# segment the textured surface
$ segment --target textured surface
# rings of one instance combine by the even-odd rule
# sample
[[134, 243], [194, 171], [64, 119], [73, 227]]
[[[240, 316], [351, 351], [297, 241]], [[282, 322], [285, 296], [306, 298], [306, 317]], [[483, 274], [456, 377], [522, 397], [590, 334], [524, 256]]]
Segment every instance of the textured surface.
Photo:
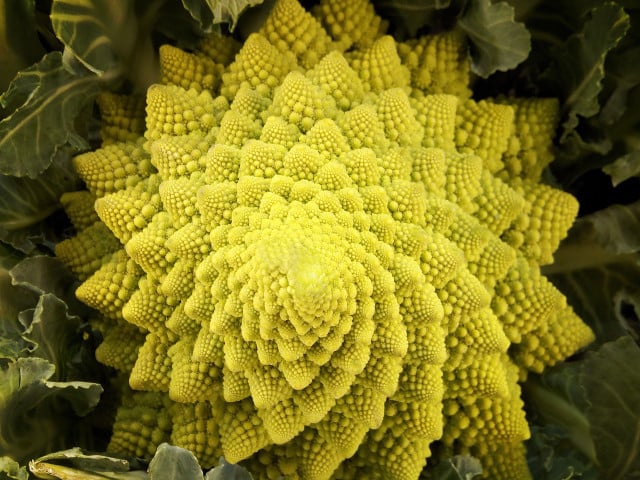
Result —
[[[110, 448], [122, 454], [147, 455], [165, 440], [192, 449], [203, 465], [214, 465], [221, 454], [230, 462], [244, 461], [256, 478], [366, 478], [417, 479], [436, 443], [440, 457], [467, 451], [479, 457], [489, 478], [529, 478], [522, 443], [529, 435], [518, 383], [530, 371], [540, 372], [590, 342], [592, 334], [571, 311], [564, 298], [540, 273], [578, 212], [574, 198], [537, 182], [550, 158], [557, 103], [546, 99], [471, 100], [464, 46], [454, 35], [430, 36], [400, 45], [383, 33], [384, 24], [364, 2], [349, 2], [321, 4], [311, 16], [294, 0], [279, 0], [261, 32], [251, 35], [241, 48], [225, 38], [207, 39], [200, 52], [188, 54], [167, 46], [160, 51], [164, 83], [148, 89], [144, 138], [122, 143], [122, 130], [100, 150], [79, 156], [74, 161], [91, 194], [69, 194], [64, 203], [80, 233], [58, 246], [58, 255], [84, 280], [76, 295], [103, 315], [96, 324], [105, 334], [97, 358], [126, 375], [130, 386], [117, 416]], [[84, 205], [94, 197], [98, 221]], [[352, 17], [368, 19], [365, 26], [346, 21]]]

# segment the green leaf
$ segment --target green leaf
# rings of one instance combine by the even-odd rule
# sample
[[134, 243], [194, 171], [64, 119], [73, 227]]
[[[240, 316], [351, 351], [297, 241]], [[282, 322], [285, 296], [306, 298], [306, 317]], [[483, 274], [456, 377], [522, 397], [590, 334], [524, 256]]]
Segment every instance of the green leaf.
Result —
[[583, 372], [583, 383], [589, 404], [587, 410], [597, 455], [603, 477], [612, 480], [636, 477], [640, 474], [640, 393], [640, 349], [630, 337], [623, 337], [613, 342], [603, 345], [598, 351], [590, 353], [584, 361]]
[[0, 98], [0, 105], [13, 113], [0, 122], [0, 173], [20, 177], [27, 176], [34, 178], [44, 171], [51, 163], [57, 150], [68, 142], [73, 142], [75, 147], [88, 147], [80, 142], [80, 138], [75, 132], [74, 121], [79, 112], [92, 101], [99, 90], [100, 85], [97, 77], [91, 74], [82, 75], [72, 74], [64, 68], [61, 52], [50, 52], [39, 63], [19, 73], [5, 93]]
[[196, 458], [192, 452], [183, 448], [163, 443], [158, 447], [154, 456], [149, 465], [149, 476], [150, 480], [203, 480], [203, 475], [202, 470]]
[[528, 464], [533, 478], [537, 480], [569, 480], [573, 479], [588, 480], [598, 480], [598, 473], [596, 465], [577, 449], [565, 429], [555, 424], [536, 425], [530, 423], [531, 437], [527, 442], [527, 452]]
[[222, 23], [228, 23], [231, 31], [235, 29], [238, 20], [241, 14], [246, 8], [261, 4], [265, 0], [182, 0], [183, 5], [189, 12], [200, 24], [205, 32], [211, 32], [214, 25]]
[[116, 2], [105, 0], [93, 0], [89, 3], [76, 0], [54, 0], [51, 9], [51, 22], [56, 34], [84, 65], [84, 66], [98, 75], [119, 67], [123, 59], [134, 46], [136, 39], [137, 21], [134, 10], [134, 2]]
[[19, 313], [31, 307], [37, 302], [38, 295], [34, 293], [12, 284], [12, 280], [8, 271], [2, 268], [0, 271], [0, 361], [5, 360], [15, 361], [18, 357], [22, 356], [34, 348], [33, 343], [24, 336], [24, 327], [19, 320]]
[[621, 292], [635, 295], [640, 284], [640, 200], [630, 205], [613, 205], [578, 220], [556, 254], [554, 264], [544, 268], [550, 279], [567, 297], [570, 303], [576, 311], [593, 329], [599, 343], [615, 339], [622, 335], [626, 334], [628, 326], [624, 324], [622, 315], [614, 301]]
[[615, 313], [620, 323], [629, 335], [633, 338], [636, 343], [640, 345], [640, 288], [636, 285], [634, 290], [623, 290], [618, 292], [614, 297], [614, 301]]
[[252, 475], [243, 467], [239, 465], [227, 463], [224, 458], [220, 458], [219, 465], [207, 472], [205, 476], [205, 480], [253, 480]]
[[436, 11], [448, 8], [451, 4], [451, 0], [374, 0], [373, 3], [378, 14], [390, 22], [394, 28], [393, 33], [395, 38], [402, 37], [415, 37], [420, 29], [432, 21]]
[[579, 362], [561, 364], [546, 371], [542, 376], [532, 375], [523, 386], [523, 394], [528, 410], [528, 414], [536, 425], [553, 425], [562, 427], [562, 436], [588, 460], [590, 464], [595, 464], [595, 449], [589, 431], [589, 422], [584, 412], [586, 405], [584, 391], [580, 382], [581, 366]]
[[469, 455], [457, 455], [439, 463], [434, 469], [430, 477], [436, 480], [470, 480], [482, 474], [482, 468], [479, 460]]
[[66, 304], [51, 293], [41, 295], [35, 309], [25, 311], [22, 320], [29, 325], [24, 334], [35, 344], [32, 354], [49, 361], [56, 367], [56, 379], [66, 379], [68, 375], [68, 369], [72, 363], [71, 358], [75, 353], [73, 348], [74, 344], [81, 343], [80, 318], [68, 316]]
[[196, 49], [202, 40], [204, 33], [200, 25], [183, 6], [181, 2], [175, 1], [171, 1], [163, 5], [158, 14], [154, 28], [156, 32], [171, 40], [171, 43], [182, 49], [188, 50], [192, 50]]
[[634, 150], [622, 156], [613, 162], [603, 167], [603, 171], [610, 176], [613, 186], [616, 186], [632, 177], [640, 177], [640, 150]]
[[21, 467], [18, 463], [9, 457], [4, 456], [0, 458], [0, 480], [28, 480], [29, 475], [25, 467]]
[[467, 34], [471, 42], [472, 64], [472, 71], [484, 78], [499, 70], [503, 71], [512, 69], [528, 57], [531, 46], [531, 37], [524, 24], [514, 21], [514, 8], [504, 1], [493, 3], [489, 0], [479, 0], [468, 3], [468, 7], [459, 18], [457, 26]]
[[[81, 425], [74, 425], [73, 412], [87, 412], [96, 406], [103, 388], [98, 383], [82, 382], [52, 382], [48, 380], [55, 374], [55, 366], [45, 359], [34, 357], [32, 358], [19, 358], [5, 369], [0, 370], [0, 450], [23, 462], [46, 451], [51, 451], [62, 447], [73, 430], [81, 428]], [[71, 406], [67, 400], [72, 400]]]
[[637, 45], [639, 35], [634, 36], [630, 30], [626, 36], [615, 49], [608, 55], [605, 72], [604, 85], [607, 98], [599, 115], [602, 124], [611, 125], [618, 120], [627, 112], [629, 105], [629, 96], [632, 90], [640, 84], [640, 49]]
[[0, 0], [0, 92], [5, 90], [16, 73], [34, 63], [41, 57], [44, 51], [39, 41], [35, 25], [35, 0]]
[[56, 257], [42, 255], [25, 258], [11, 269], [10, 274], [13, 281], [14, 285], [20, 285], [41, 295], [51, 295], [77, 307], [82, 308], [80, 303], [72, 303], [76, 301], [75, 297], [76, 279], [70, 272]]
[[602, 83], [605, 73], [605, 62], [608, 52], [618, 44], [626, 33], [629, 27], [629, 18], [622, 7], [612, 2], [605, 2], [592, 10], [589, 14], [581, 32], [576, 32], [566, 40], [566, 47], [557, 52], [553, 77], [561, 83], [564, 100], [563, 107], [566, 119], [563, 124], [563, 133], [560, 139], [563, 143], [579, 124], [579, 116], [587, 118], [594, 116], [600, 109], [598, 97], [602, 89]]
[[609, 207], [582, 218], [577, 226], [578, 230], [583, 229], [592, 231], [596, 240], [605, 250], [617, 254], [630, 254], [636, 252], [640, 252], [640, 200], [629, 205], [624, 205], [614, 204]]
[[56, 161], [41, 175], [34, 179], [26, 177], [19, 178], [5, 175], [0, 177], [0, 239], [4, 239], [1, 234], [8, 235], [9, 232], [20, 232], [39, 223], [60, 208], [59, 198], [63, 192], [76, 189], [80, 184], [79, 180], [72, 168], [70, 160], [66, 161]]

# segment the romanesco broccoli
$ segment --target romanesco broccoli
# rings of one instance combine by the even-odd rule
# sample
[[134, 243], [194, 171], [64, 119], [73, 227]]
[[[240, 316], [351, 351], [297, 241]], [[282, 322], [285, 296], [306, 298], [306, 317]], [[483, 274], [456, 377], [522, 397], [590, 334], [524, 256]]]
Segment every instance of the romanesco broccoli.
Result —
[[[243, 463], [259, 479], [416, 479], [435, 450], [438, 457], [467, 452], [479, 457], [489, 479], [528, 479], [523, 442], [529, 435], [518, 383], [530, 371], [539, 372], [587, 344], [593, 335], [540, 272], [540, 264], [548, 263], [578, 211], [575, 199], [538, 181], [548, 162], [558, 103], [545, 99], [470, 99], [469, 61], [463, 42], [456, 34], [439, 34], [397, 44], [368, 3], [324, 0], [309, 14], [294, 0], [278, 0], [264, 26], [241, 45], [227, 38], [212, 36], [191, 54], [168, 46], [160, 50], [163, 81], [147, 91], [145, 132], [139, 132], [135, 109], [114, 99], [101, 101], [109, 126], [101, 149], [78, 156], [74, 162], [90, 193], [67, 194], [63, 203], [80, 233], [60, 244], [57, 253], [83, 281], [76, 295], [100, 313], [95, 323], [105, 336], [96, 356], [128, 377], [129, 386], [117, 415], [109, 450], [122, 454], [148, 456], [164, 440], [191, 449], [205, 467], [220, 458]], [[95, 201], [95, 215], [85, 205]]]

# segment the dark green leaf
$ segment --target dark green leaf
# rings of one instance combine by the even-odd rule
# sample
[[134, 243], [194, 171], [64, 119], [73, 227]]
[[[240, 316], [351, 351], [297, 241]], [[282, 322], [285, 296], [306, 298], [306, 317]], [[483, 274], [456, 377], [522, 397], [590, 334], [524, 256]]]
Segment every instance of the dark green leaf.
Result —
[[528, 416], [532, 419], [533, 423], [546, 429], [548, 425], [561, 426], [562, 437], [574, 448], [581, 452], [583, 462], [588, 460], [589, 464], [595, 464], [595, 450], [589, 431], [589, 423], [584, 411], [587, 406], [583, 389], [580, 382], [581, 366], [579, 362], [561, 364], [548, 370], [542, 376], [531, 376], [523, 386], [523, 393], [528, 410]]
[[640, 349], [630, 337], [625, 336], [613, 342], [605, 344], [597, 351], [589, 354], [584, 362], [583, 373], [583, 383], [589, 403], [587, 410], [596, 451], [603, 477], [612, 480], [637, 477], [640, 473], [640, 386]]
[[33, 343], [24, 336], [24, 327], [19, 320], [19, 313], [34, 306], [38, 299], [38, 294], [18, 286], [12, 284], [12, 279], [9, 271], [21, 260], [5, 247], [0, 244], [0, 360], [1, 365], [7, 360], [14, 361], [35, 347]]
[[504, 1], [493, 3], [489, 0], [480, 0], [471, 2], [458, 21], [458, 25], [468, 36], [472, 45], [472, 71], [485, 78], [498, 70], [503, 71], [511, 69], [515, 67], [527, 58], [531, 47], [530, 35], [524, 24], [514, 21], [514, 8]]
[[50, 224], [41, 222], [49, 217], [61, 207], [59, 200], [62, 193], [80, 188], [80, 182], [72, 166], [70, 153], [67, 148], [58, 152], [49, 168], [35, 179], [25, 177], [19, 178], [6, 175], [0, 175], [0, 239], [25, 253], [31, 253], [38, 243], [43, 244], [48, 240], [55, 241], [55, 228], [62, 226], [61, 218]]
[[[620, 322], [615, 310], [613, 298], [620, 292], [632, 285], [638, 285], [640, 281], [640, 267], [620, 259], [620, 263], [616, 263], [614, 258], [610, 258], [610, 262], [597, 267], [584, 268], [549, 276], [550, 280], [564, 293], [576, 312], [594, 331], [597, 343], [615, 339], [626, 333], [624, 326]], [[603, 255], [586, 247], [582, 250], [584, 255], [592, 254], [596, 257]]]
[[76, 0], [53, 0], [51, 12], [51, 20], [55, 33], [64, 43], [87, 68], [97, 74], [102, 74], [113, 69], [119, 68], [123, 57], [126, 57], [135, 44], [138, 25], [134, 10], [134, 2], [116, 2], [105, 0], [94, 0], [90, 2], [84, 2]]
[[200, 25], [183, 6], [181, 2], [173, 1], [165, 4], [158, 14], [155, 26], [155, 30], [169, 39], [178, 47], [188, 50], [192, 50], [196, 48], [203, 38], [204, 33]]
[[157, 449], [156, 453], [151, 461], [149, 465], [149, 476], [150, 480], [203, 480], [203, 475], [202, 470], [195, 456], [188, 450], [176, 446], [172, 446], [166, 443], [162, 443]]
[[0, 360], [7, 360], [14, 361], [18, 358], [34, 348], [33, 343], [24, 336], [24, 327], [19, 320], [19, 313], [33, 306], [37, 301], [37, 294], [16, 286], [12, 285], [10, 274], [5, 270], [0, 270]]
[[592, 328], [596, 334], [597, 342], [613, 340], [626, 333], [625, 326], [620, 322], [621, 318], [614, 304], [614, 299], [621, 292], [636, 292], [640, 283], [640, 201], [627, 206], [614, 205], [579, 219], [570, 232], [569, 236], [556, 253], [554, 264], [545, 269], [551, 281], [564, 293], [575, 310]]
[[189, 12], [201, 25], [204, 31], [208, 32], [212, 31], [213, 24], [228, 23], [230, 30], [234, 30], [239, 17], [244, 10], [249, 7], [260, 4], [265, 0], [182, 0], [183, 5]]
[[586, 20], [582, 31], [574, 33], [566, 42], [566, 48], [558, 50], [556, 61], [556, 69], [553, 74], [557, 82], [561, 82], [564, 96], [564, 110], [566, 117], [563, 127], [561, 141], [565, 141], [568, 135], [573, 133], [579, 122], [578, 116], [588, 118], [594, 116], [600, 109], [598, 98], [602, 88], [602, 83], [605, 73], [605, 60], [609, 51], [617, 45], [627, 32], [629, 25], [629, 17], [621, 7], [612, 2], [606, 2], [593, 9]]
[[[73, 423], [73, 411], [86, 412], [95, 407], [103, 389], [98, 383], [80, 382], [49, 382], [55, 371], [55, 366], [45, 359], [34, 357], [32, 358], [20, 358], [0, 371], [0, 450], [18, 460], [23, 462], [46, 451], [50, 451], [63, 447], [69, 432], [82, 427]], [[72, 399], [72, 405], [66, 402]]]
[[75, 353], [73, 346], [81, 343], [80, 318], [68, 316], [66, 305], [59, 298], [49, 293], [41, 295], [35, 309], [24, 312], [23, 321], [28, 322], [28, 327], [24, 334], [35, 344], [32, 354], [51, 362], [56, 368], [56, 379], [66, 379], [68, 375], [68, 367], [72, 362], [72, 357]]
[[69, 73], [63, 66], [61, 52], [53, 52], [48, 54], [37, 64], [19, 73], [8, 89], [0, 98], [0, 104], [13, 113], [0, 122], [0, 173], [20, 177], [27, 176], [35, 178], [50, 165], [58, 149], [77, 136], [73, 124], [78, 113], [93, 100], [100, 87], [98, 78], [88, 72], [82, 76]]
[[635, 341], [640, 346], [640, 286], [636, 285], [634, 290], [623, 290], [618, 292], [614, 298], [615, 313], [620, 323], [627, 332]]
[[11, 269], [10, 273], [14, 284], [22, 286], [41, 295], [54, 295], [58, 298], [67, 301], [73, 301], [75, 298], [74, 290], [76, 281], [74, 277], [58, 259], [54, 257], [40, 255], [24, 259]]
[[596, 465], [577, 449], [571, 439], [566, 429], [552, 423], [542, 425], [530, 424], [531, 437], [527, 442], [527, 450], [528, 464], [533, 478], [537, 480], [571, 480], [575, 479], [586, 480], [597, 480], [598, 474]]
[[603, 167], [603, 171], [611, 177], [612, 184], [616, 186], [632, 177], [636, 177], [640, 176], [640, 150], [634, 150], [619, 158], [615, 161]]
[[252, 476], [243, 466], [228, 463], [224, 458], [220, 458], [219, 465], [207, 472], [205, 476], [205, 480], [253, 480]]
[[596, 242], [608, 251], [617, 254], [628, 254], [636, 252], [640, 252], [640, 200], [629, 205], [613, 205], [603, 210], [601, 210], [581, 219], [578, 228], [591, 228], [595, 235]]
[[447, 9], [450, 5], [452, 0], [378, 0], [373, 2], [377, 13], [390, 22], [394, 28], [394, 36], [413, 37], [417, 34], [420, 28], [425, 26], [433, 19], [434, 13], [438, 10]]
[[35, 0], [0, 0], [0, 92], [5, 90], [16, 73], [34, 63], [41, 57], [44, 51], [38, 39], [34, 18], [35, 6]]
[[470, 480], [482, 474], [482, 468], [479, 460], [469, 455], [457, 455], [439, 463], [434, 469], [430, 477], [434, 480]]

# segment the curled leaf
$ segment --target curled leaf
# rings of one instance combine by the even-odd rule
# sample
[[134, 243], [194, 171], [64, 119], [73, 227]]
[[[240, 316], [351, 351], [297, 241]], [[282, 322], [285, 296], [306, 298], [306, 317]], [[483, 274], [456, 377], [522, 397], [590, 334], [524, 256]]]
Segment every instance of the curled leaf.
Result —
[[202, 470], [196, 458], [192, 452], [183, 448], [163, 443], [157, 447], [156, 453], [151, 461], [149, 465], [149, 476], [150, 480], [203, 480], [203, 475]]
[[256, 5], [261, 4], [264, 0], [182, 0], [183, 5], [189, 12], [193, 18], [197, 20], [206, 32], [210, 32], [214, 24], [227, 23], [230, 25], [230, 30], [234, 30], [241, 13], [247, 8]]
[[0, 99], [0, 105], [12, 114], [0, 121], [0, 174], [35, 178], [50, 165], [57, 150], [68, 142], [73, 143], [76, 148], [89, 147], [75, 131], [74, 122], [79, 112], [91, 102], [99, 90], [99, 79], [88, 71], [83, 75], [71, 73], [64, 68], [61, 52], [52, 52], [45, 55], [40, 62], [20, 72]]
[[527, 58], [531, 47], [530, 35], [524, 24], [514, 21], [514, 8], [505, 1], [493, 3], [489, 0], [477, 0], [469, 3], [468, 7], [459, 18], [458, 25], [469, 37], [472, 47], [472, 71], [484, 78], [499, 70], [504, 71], [515, 67]]
[[630, 337], [626, 336], [604, 345], [597, 351], [588, 355], [584, 362], [582, 382], [590, 405], [586, 412], [590, 422], [590, 428], [603, 478], [613, 479], [634, 478], [640, 474], [640, 446], [638, 442], [640, 435], [640, 371], [637, 367], [640, 363], [640, 349]]

